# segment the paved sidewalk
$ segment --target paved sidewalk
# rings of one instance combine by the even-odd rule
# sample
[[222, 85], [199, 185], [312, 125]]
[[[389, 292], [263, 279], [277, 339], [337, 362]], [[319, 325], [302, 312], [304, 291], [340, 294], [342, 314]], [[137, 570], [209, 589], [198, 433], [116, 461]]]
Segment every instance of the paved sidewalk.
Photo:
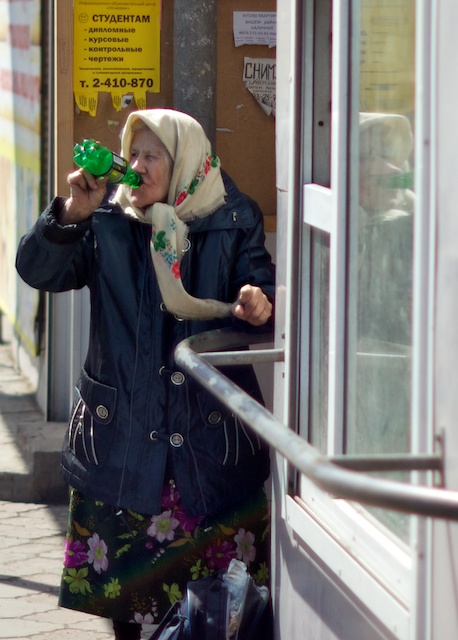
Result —
[[[45, 423], [35, 400], [31, 385], [16, 369], [9, 346], [3, 342], [0, 346], [0, 640], [102, 640], [114, 637], [110, 621], [81, 613], [59, 608], [57, 604], [62, 565], [67, 515], [67, 490], [59, 475], [60, 449], [65, 425], [57, 423]], [[145, 628], [142, 638], [151, 636], [153, 627]], [[48, 496], [50, 500], [36, 499], [41, 496]]]
[[60, 453], [66, 424], [59, 422], [46, 422], [35, 398], [35, 390], [28, 379], [23, 376], [17, 369], [9, 343], [0, 343], [0, 500], [64, 503], [67, 498], [67, 489], [60, 475]]
[[[0, 501], [0, 638], [7, 640], [102, 640], [114, 637], [110, 621], [82, 613], [59, 608], [57, 604], [64, 544], [67, 513], [66, 505], [52, 505], [28, 503], [17, 503]], [[142, 638], [148, 638], [152, 632], [153, 627], [145, 628]]]

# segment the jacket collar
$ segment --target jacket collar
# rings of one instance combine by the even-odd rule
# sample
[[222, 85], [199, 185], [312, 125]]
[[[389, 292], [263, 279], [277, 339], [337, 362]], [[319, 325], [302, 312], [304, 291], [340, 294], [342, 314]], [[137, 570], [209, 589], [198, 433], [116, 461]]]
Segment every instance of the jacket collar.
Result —
[[190, 233], [213, 230], [218, 230], [236, 228], [249, 228], [255, 225], [255, 220], [251, 206], [248, 197], [240, 191], [230, 177], [223, 171], [221, 171], [225, 188], [227, 193], [226, 202], [214, 213], [210, 216], [204, 218], [196, 219], [187, 223], [189, 228]]

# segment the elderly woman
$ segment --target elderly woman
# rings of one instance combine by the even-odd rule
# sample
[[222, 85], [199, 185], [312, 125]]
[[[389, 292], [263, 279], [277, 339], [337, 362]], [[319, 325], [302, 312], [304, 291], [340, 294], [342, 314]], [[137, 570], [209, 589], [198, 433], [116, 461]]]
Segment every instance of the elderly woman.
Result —
[[[187, 582], [227, 566], [232, 558], [242, 559], [258, 582], [268, 581], [268, 512], [263, 486], [269, 474], [268, 450], [252, 431], [201, 387], [175, 368], [173, 347], [185, 337], [205, 330], [232, 325], [257, 330], [271, 323], [274, 269], [264, 243], [262, 216], [255, 202], [244, 196], [224, 173], [200, 125], [188, 115], [165, 108], [131, 112], [123, 132], [121, 152], [143, 179], [140, 188], [118, 187], [112, 202], [106, 202], [106, 179], [97, 179], [81, 169], [69, 175], [70, 198], [56, 197], [19, 245], [17, 271], [30, 286], [54, 293], [88, 286], [91, 297], [91, 328], [88, 352], [77, 387], [63, 450], [62, 471], [72, 489], [60, 600], [60, 605], [113, 619], [116, 639], [140, 638], [142, 623], [156, 623], [182, 594]], [[262, 400], [252, 367], [228, 367], [226, 374], [258, 400]]]

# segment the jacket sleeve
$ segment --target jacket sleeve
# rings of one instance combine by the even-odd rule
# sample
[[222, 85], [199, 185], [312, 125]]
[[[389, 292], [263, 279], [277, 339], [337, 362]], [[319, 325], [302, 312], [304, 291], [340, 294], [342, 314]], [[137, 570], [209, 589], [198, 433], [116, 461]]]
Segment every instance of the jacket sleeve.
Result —
[[93, 255], [91, 233], [91, 218], [80, 223], [64, 226], [59, 225], [57, 218], [65, 199], [55, 198], [26, 235], [21, 238], [16, 258], [16, 269], [23, 280], [34, 288], [51, 292], [59, 292], [83, 288], [87, 283], [87, 275], [90, 271], [90, 262]]
[[[232, 284], [236, 296], [240, 288], [247, 283], [261, 288], [273, 306], [275, 295], [275, 267], [270, 254], [265, 246], [265, 238], [263, 216], [259, 206], [255, 201], [247, 197], [253, 215], [254, 225], [244, 229], [237, 247], [237, 255], [234, 261], [233, 273], [231, 275]], [[270, 321], [263, 327], [254, 327], [248, 323], [233, 317], [233, 326], [254, 332], [271, 330], [274, 314], [274, 308]]]

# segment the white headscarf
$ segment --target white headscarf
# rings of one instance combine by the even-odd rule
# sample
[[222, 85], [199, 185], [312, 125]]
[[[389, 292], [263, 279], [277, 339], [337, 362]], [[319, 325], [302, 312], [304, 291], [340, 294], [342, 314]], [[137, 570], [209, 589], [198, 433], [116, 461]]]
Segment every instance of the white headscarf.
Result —
[[224, 203], [226, 194], [221, 176], [219, 159], [212, 153], [210, 144], [200, 124], [189, 115], [171, 109], [151, 109], [132, 112], [128, 117], [123, 131], [121, 155], [128, 159], [133, 136], [132, 125], [140, 119], [161, 141], [172, 158], [173, 167], [167, 203], [155, 203], [144, 211], [133, 205], [130, 198], [131, 187], [122, 184], [118, 189], [114, 198], [126, 211], [140, 220], [152, 225], [151, 254], [162, 297], [167, 310], [182, 318], [191, 319], [205, 319], [228, 316], [232, 304], [210, 299], [198, 299], [191, 296], [184, 289], [180, 275], [180, 263], [188, 229], [185, 223], [198, 217], [208, 216]]
[[413, 139], [411, 127], [409, 120], [404, 116], [396, 114], [372, 113], [362, 112], [359, 115], [360, 128], [360, 154], [365, 155], [377, 155], [385, 159], [399, 168], [403, 168], [412, 151], [413, 145]]

